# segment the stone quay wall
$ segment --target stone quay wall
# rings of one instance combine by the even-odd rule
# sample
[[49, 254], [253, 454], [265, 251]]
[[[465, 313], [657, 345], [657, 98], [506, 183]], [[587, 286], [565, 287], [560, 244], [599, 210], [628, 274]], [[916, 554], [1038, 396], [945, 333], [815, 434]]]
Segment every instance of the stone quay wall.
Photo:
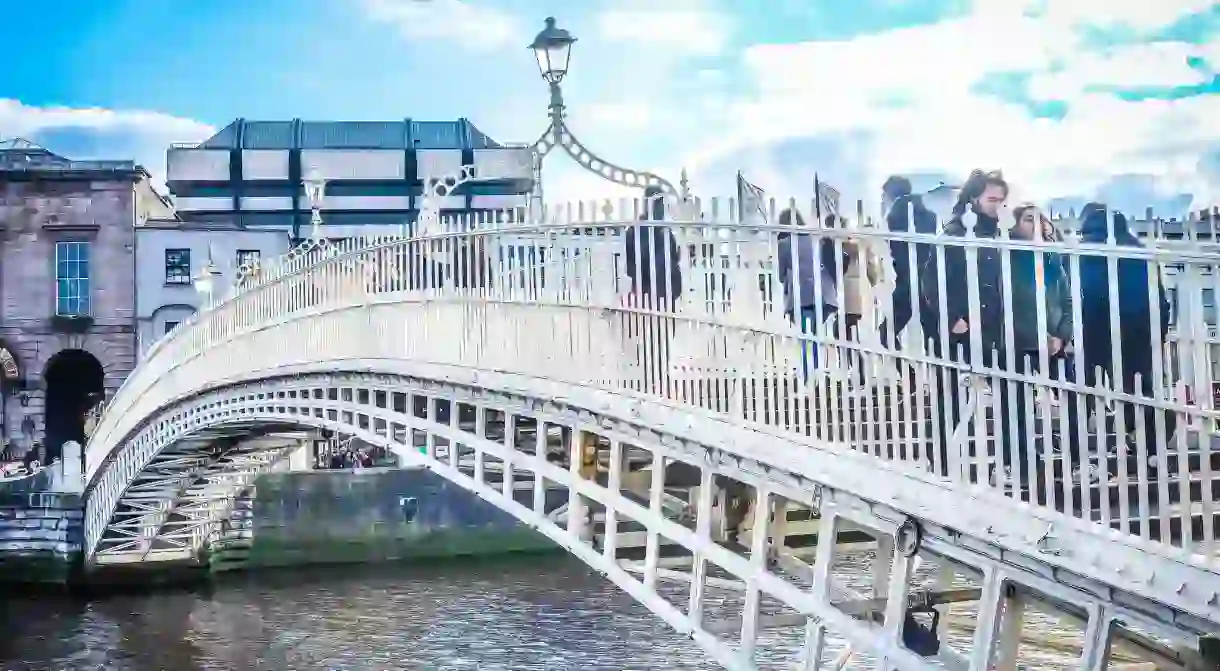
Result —
[[[356, 470], [269, 473], [261, 477], [246, 498], [236, 504], [229, 521], [217, 533], [209, 556], [213, 571], [325, 564], [382, 562], [526, 552], [561, 551], [549, 539], [519, 523], [514, 517], [428, 470], [419, 468], [377, 468]], [[567, 502], [566, 491], [548, 491], [547, 511], [554, 511]], [[533, 492], [524, 488], [516, 493], [517, 500], [530, 506]]]

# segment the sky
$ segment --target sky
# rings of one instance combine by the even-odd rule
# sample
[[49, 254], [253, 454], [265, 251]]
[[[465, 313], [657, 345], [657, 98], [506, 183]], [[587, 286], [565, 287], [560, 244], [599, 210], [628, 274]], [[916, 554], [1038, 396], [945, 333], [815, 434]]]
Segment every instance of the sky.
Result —
[[[0, 71], [0, 138], [21, 136], [73, 158], [134, 158], [162, 176], [169, 143], [200, 141], [234, 119], [378, 120], [404, 118], [446, 120], [465, 117], [500, 142], [533, 142], [546, 127], [547, 91], [527, 46], [550, 15], [578, 38], [564, 87], [570, 129], [587, 147], [609, 162], [658, 173], [675, 183], [684, 168], [698, 197], [732, 196], [736, 170], [777, 198], [810, 198], [815, 173], [851, 198], [874, 204], [887, 174], [909, 174], [919, 186], [961, 181], [972, 168], [1003, 169], [1017, 197], [1064, 207], [1099, 197], [1131, 212], [1150, 207], [1167, 217], [1220, 202], [1220, 3], [1202, 0], [725, 0], [180, 0], [51, 0], [6, 6], [6, 60]], [[571, 159], [555, 151], [545, 160], [544, 181], [547, 201], [630, 196], [634, 193], [579, 169]]]

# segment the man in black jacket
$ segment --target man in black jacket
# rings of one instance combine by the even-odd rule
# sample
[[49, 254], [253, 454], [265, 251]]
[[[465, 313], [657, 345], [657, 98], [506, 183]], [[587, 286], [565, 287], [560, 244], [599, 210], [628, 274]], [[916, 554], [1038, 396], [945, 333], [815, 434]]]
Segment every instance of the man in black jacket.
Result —
[[[976, 323], [970, 313], [968, 256], [963, 246], [947, 245], [944, 253], [946, 322], [949, 326], [948, 360], [971, 362], [976, 355], [981, 365], [1009, 371], [1009, 354], [1013, 360], [1012, 374], [1026, 374], [1039, 370], [1042, 350], [1047, 353], [1050, 377], [1057, 377], [1065, 344], [1071, 340], [1073, 330], [1070, 288], [1059, 255], [1022, 250], [1008, 250], [986, 245], [975, 247], [975, 277], [979, 303]], [[1045, 504], [1045, 487], [1039, 478], [1045, 470], [1038, 465], [1042, 455], [1030, 452], [1032, 439], [1026, 428], [1026, 391], [1022, 383], [1009, 384], [1003, 377], [992, 378], [993, 392], [1000, 396], [999, 416], [993, 418], [1000, 460], [1025, 491], [1021, 498]], [[945, 225], [944, 236], [965, 237], [972, 218], [975, 238], [1000, 238], [999, 208], [1008, 196], [1008, 185], [999, 174], [974, 172], [964, 186], [952, 219]], [[939, 310], [939, 285], [935, 264], [929, 261], [920, 280], [928, 307]], [[944, 437], [961, 421], [956, 371], [950, 373], [951, 393], [938, 395], [949, 397], [952, 422], [942, 433]], [[1032, 239], [1042, 234], [1040, 223], [1036, 221], [1028, 226], [1021, 224], [1014, 228], [1011, 237]], [[1068, 450], [1076, 453], [1076, 404], [1069, 401]], [[1005, 299], [1003, 283], [1003, 255], [1008, 254], [1010, 286], [1009, 305]], [[1039, 301], [1045, 304], [1046, 332], [1039, 332], [1036, 316]], [[972, 352], [971, 332], [977, 330], [981, 352]], [[1012, 321], [1013, 340], [1007, 341], [1006, 321]], [[934, 351], [943, 351], [936, 333]], [[1027, 213], [1036, 219], [1038, 213], [1031, 207]], [[947, 443], [942, 442], [943, 457], [947, 457]], [[1035, 472], [1029, 472], [1032, 460]], [[1009, 420], [1016, 417], [1015, 427]]]
[[[924, 308], [919, 302], [918, 270], [926, 266], [932, 254], [932, 245], [924, 243], [915, 243], [915, 265], [913, 271], [911, 263], [910, 243], [892, 240], [889, 244], [891, 260], [895, 276], [895, 282], [891, 298], [893, 325], [893, 341], [897, 340], [918, 308], [920, 312], [920, 320], [925, 340], [935, 334], [936, 327], [935, 312]], [[890, 205], [886, 217], [887, 226], [890, 231], [935, 234], [937, 230], [937, 219], [935, 214], [925, 206], [921, 197], [913, 194], [909, 179], [899, 176], [891, 176], [883, 186], [883, 197]], [[880, 326], [881, 343], [886, 347], [897, 346], [897, 342], [891, 343], [888, 323]]]
[[[642, 223], [629, 226], [624, 232], [625, 270], [631, 281], [631, 308], [670, 313], [675, 307], [683, 290], [679, 247], [670, 225], [665, 222], [663, 192], [659, 187], [651, 186], [645, 189], [645, 211], [639, 216]], [[667, 395], [668, 379], [669, 348], [673, 332], [672, 318], [628, 313], [625, 317], [626, 334], [643, 342], [643, 349], [639, 363], [654, 394]], [[653, 329], [645, 328], [651, 322]]]
[[627, 275], [632, 279], [632, 294], [642, 300], [642, 307], [664, 311], [677, 302], [682, 292], [682, 280], [679, 249], [671, 228], [664, 223], [665, 215], [663, 192], [659, 187], [651, 186], [645, 189], [645, 212], [640, 215], [640, 220], [647, 223], [629, 226], [625, 232], [625, 263]]

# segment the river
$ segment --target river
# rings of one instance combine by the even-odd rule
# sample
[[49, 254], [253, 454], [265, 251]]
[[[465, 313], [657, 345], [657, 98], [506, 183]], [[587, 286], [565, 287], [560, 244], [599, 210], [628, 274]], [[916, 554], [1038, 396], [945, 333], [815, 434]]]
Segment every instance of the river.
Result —
[[[549, 556], [415, 565], [351, 566], [226, 575], [210, 586], [107, 596], [90, 600], [42, 596], [6, 597], [0, 605], [0, 668], [4, 671], [170, 671], [259, 669], [269, 671], [512, 670], [690, 670], [719, 668], [690, 640], [679, 635], [607, 581], [569, 557]], [[788, 628], [762, 632], [759, 651], [761, 668], [792, 669], [801, 640], [800, 629]], [[706, 607], [711, 618], [722, 617], [740, 593], [709, 589], [709, 595], [720, 592], [724, 609], [711, 602]], [[865, 659], [855, 658], [847, 668], [872, 668]], [[1028, 668], [1065, 668], [1053, 661]], [[685, 610], [685, 588], [675, 603]], [[831, 642], [830, 655], [841, 645]]]

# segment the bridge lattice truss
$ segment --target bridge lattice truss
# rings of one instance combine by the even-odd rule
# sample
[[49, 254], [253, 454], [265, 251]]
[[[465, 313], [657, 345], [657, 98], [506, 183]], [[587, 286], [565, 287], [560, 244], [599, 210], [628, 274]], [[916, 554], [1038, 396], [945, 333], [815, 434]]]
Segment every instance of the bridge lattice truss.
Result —
[[[998, 370], [962, 367], [958, 393], [966, 410], [944, 455], [931, 450], [927, 414], [942, 399], [928, 398], [929, 376], [951, 364], [853, 339], [798, 337], [773, 305], [765, 280], [774, 275], [775, 226], [707, 222], [665, 224], [677, 240], [687, 292], [680, 309], [625, 301], [622, 240], [629, 221], [608, 220], [484, 227], [420, 238], [349, 241], [274, 264], [158, 343], [108, 406], [87, 447], [86, 551], [91, 565], [197, 557], [218, 534], [236, 497], [291, 448], [266, 435], [288, 428], [324, 429], [380, 446], [429, 468], [536, 528], [624, 589], [730, 669], [775, 663], [777, 642], [804, 669], [856, 656], [883, 661], [885, 668], [1016, 668], [1026, 611], [1049, 609], [1078, 626], [1076, 666], [1101, 670], [1124, 654], [1180, 669], [1195, 663], [1200, 638], [1220, 630], [1220, 590], [1210, 517], [1197, 524], [1197, 506], [1150, 508], [1139, 489], [1095, 484], [1061, 485], [1044, 505], [1022, 502], [993, 478], [995, 454], [986, 448], [986, 387], [1013, 380]], [[846, 551], [831, 541], [855, 534], [868, 540], [870, 587], [850, 588], [842, 574]], [[794, 512], [816, 521], [817, 549], [804, 555], [789, 545]], [[1193, 402], [1172, 406], [1179, 419], [1209, 436], [1214, 410]], [[1209, 250], [1179, 251], [1170, 245], [1151, 252], [1187, 265], [1217, 262]], [[667, 503], [676, 472], [683, 472], [690, 502], [677, 510]], [[643, 557], [630, 561], [619, 539], [631, 530], [645, 537]], [[568, 492], [566, 521], [545, 509], [548, 490]], [[752, 521], [728, 528], [729, 508], [744, 500]], [[1140, 499], [1139, 514], [1095, 502], [1100, 498]], [[808, 360], [817, 341], [820, 371], [802, 380], [802, 351]], [[954, 602], [977, 604], [967, 625], [946, 610]], [[717, 591], [730, 593], [742, 610], [726, 621]], [[1104, 390], [1097, 404], [1135, 402], [1121, 391]], [[1198, 456], [1166, 449], [1160, 457], [1179, 465]], [[1048, 389], [1067, 389], [1049, 378], [1037, 379]], [[846, 232], [824, 231], [841, 245]]]

